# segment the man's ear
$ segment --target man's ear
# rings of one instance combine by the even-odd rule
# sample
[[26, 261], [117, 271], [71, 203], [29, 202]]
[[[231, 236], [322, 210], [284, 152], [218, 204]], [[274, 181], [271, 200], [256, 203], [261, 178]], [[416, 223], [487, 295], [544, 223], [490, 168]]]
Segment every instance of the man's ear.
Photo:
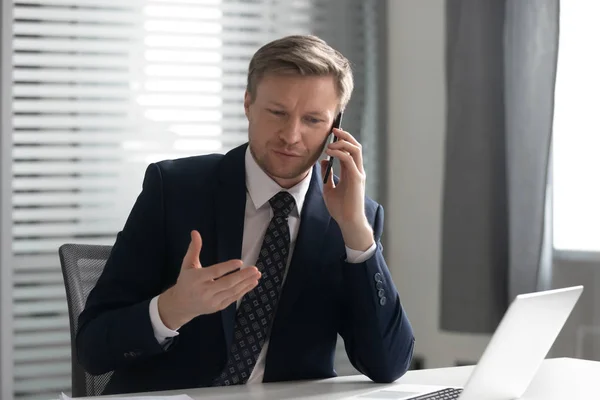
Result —
[[252, 96], [246, 89], [244, 97], [244, 109], [246, 117], [249, 118], [249, 108], [252, 102]]

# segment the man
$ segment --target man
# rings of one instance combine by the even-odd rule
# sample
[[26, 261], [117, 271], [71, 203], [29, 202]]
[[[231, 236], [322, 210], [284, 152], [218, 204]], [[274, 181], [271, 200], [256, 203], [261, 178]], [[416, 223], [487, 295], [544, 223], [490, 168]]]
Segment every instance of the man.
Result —
[[[114, 371], [105, 394], [332, 377], [337, 334], [343, 337], [349, 359], [356, 368], [375, 382], [392, 382], [406, 372], [412, 357], [414, 336], [382, 254], [383, 207], [365, 197], [365, 175], [360, 144], [347, 131], [333, 130], [339, 141], [327, 145], [333, 120], [349, 101], [353, 86], [349, 60], [314, 36], [289, 36], [262, 46], [250, 62], [244, 106], [249, 125], [249, 142], [223, 155], [210, 155], [158, 162], [147, 167], [142, 190], [122, 231], [118, 235], [109, 260], [79, 319], [76, 353], [81, 364], [92, 375]], [[341, 160], [340, 176], [323, 182], [324, 160], [319, 171], [315, 165], [327, 144], [326, 154]]]

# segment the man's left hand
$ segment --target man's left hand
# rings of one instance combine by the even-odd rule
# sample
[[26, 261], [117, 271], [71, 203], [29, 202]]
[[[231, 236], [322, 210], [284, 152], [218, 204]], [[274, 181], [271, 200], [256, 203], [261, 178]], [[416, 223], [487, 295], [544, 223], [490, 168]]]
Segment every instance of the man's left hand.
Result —
[[[323, 188], [325, 203], [331, 215], [340, 226], [346, 246], [354, 250], [365, 251], [374, 243], [373, 232], [366, 217], [364, 204], [366, 175], [363, 167], [362, 152], [362, 146], [354, 137], [347, 132], [340, 129], [334, 129], [333, 134], [338, 137], [337, 141], [328, 145], [326, 151], [327, 155], [332, 156], [340, 161], [341, 169], [338, 183], [334, 185], [333, 170], [330, 174], [328, 179]], [[321, 160], [321, 166], [322, 178], [324, 176], [327, 165], [327, 160]]]

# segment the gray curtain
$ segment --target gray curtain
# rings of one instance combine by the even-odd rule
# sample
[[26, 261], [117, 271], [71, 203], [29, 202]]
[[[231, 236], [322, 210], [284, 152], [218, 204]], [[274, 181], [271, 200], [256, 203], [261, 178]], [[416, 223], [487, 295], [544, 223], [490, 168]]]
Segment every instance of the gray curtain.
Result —
[[538, 290], [541, 270], [547, 243], [545, 224], [546, 187], [549, 161], [558, 36], [559, 0], [448, 0], [446, 8], [447, 38], [446, 54], [447, 92], [447, 129], [443, 202], [441, 310], [440, 329], [459, 332], [489, 333], [494, 331], [508, 304], [516, 294]]

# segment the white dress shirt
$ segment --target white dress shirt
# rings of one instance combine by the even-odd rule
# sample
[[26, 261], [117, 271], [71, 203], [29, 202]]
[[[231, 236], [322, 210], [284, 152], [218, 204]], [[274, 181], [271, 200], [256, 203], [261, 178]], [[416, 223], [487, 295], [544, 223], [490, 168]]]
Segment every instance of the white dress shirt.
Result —
[[[242, 260], [245, 266], [255, 265], [262, 245], [263, 237], [273, 215], [272, 209], [269, 203], [269, 199], [279, 192], [286, 189], [282, 188], [263, 171], [258, 165], [251, 154], [248, 147], [245, 154], [246, 184], [247, 189], [242, 248]], [[304, 179], [293, 187], [286, 190], [295, 198], [296, 206], [288, 218], [291, 239], [290, 250], [283, 281], [284, 284], [295, 245], [300, 223], [300, 217], [306, 194], [309, 188], [312, 174], [308, 173]], [[170, 337], [178, 336], [178, 332], [167, 328], [163, 323], [159, 315], [157, 302], [159, 296], [155, 296], [150, 303], [149, 312], [156, 339], [161, 345]], [[260, 383], [263, 379], [265, 362], [269, 341], [268, 334], [255, 366], [247, 383]], [[364, 252], [351, 249], [346, 246], [347, 260], [351, 263], [360, 263], [371, 257], [377, 248], [374, 244]], [[237, 300], [238, 307], [242, 300]], [[258, 231], [262, 235], [256, 235]]]

